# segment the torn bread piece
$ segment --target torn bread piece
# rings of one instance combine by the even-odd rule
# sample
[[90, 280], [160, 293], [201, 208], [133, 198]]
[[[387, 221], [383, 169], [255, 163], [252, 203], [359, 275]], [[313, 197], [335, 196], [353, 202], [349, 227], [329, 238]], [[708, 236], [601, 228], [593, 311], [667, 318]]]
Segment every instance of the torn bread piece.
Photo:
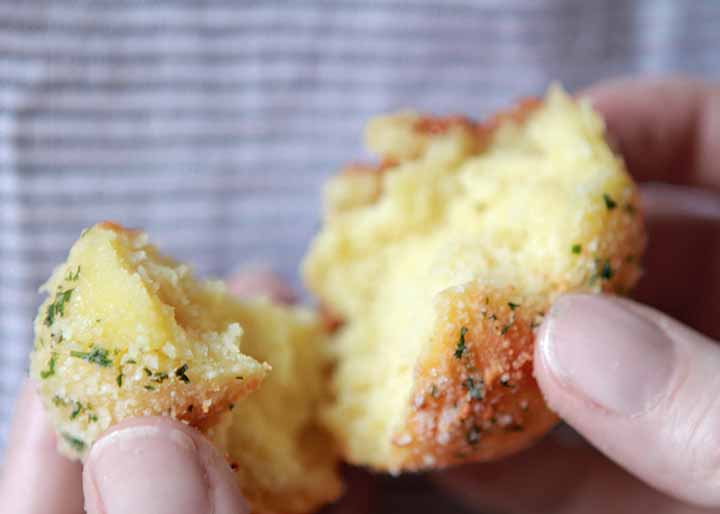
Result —
[[349, 462], [391, 472], [432, 469], [463, 462], [495, 459], [524, 448], [543, 435], [558, 420], [544, 402], [533, 376], [534, 333], [556, 297], [565, 292], [626, 293], [637, 281], [646, 238], [635, 185], [605, 139], [603, 121], [584, 100], [577, 102], [558, 88], [551, 88], [544, 101], [529, 100], [481, 125], [463, 118], [438, 119], [407, 112], [372, 119], [367, 128], [367, 144], [382, 160], [375, 169], [355, 165], [330, 180], [325, 190], [325, 221], [302, 266], [306, 285], [318, 296], [329, 325], [338, 327], [333, 343], [337, 364], [332, 381], [333, 401], [328, 403], [323, 416]]
[[107, 221], [86, 230], [70, 251], [67, 261], [57, 268], [42, 290], [48, 293], [35, 321], [35, 341], [30, 370], [52, 422], [57, 430], [60, 451], [70, 457], [81, 457], [98, 436], [114, 423], [132, 416], [168, 415], [199, 427], [227, 410], [227, 406], [250, 393], [260, 385], [270, 367], [241, 352], [242, 326], [216, 309], [230, 299], [221, 283], [200, 283], [193, 278], [189, 268], [159, 253], [143, 232], [125, 229]]
[[31, 359], [31, 373], [57, 433], [61, 452], [71, 457], [82, 457], [96, 439], [111, 425], [132, 416], [167, 415], [199, 428], [209, 436], [234, 470], [242, 492], [257, 514], [299, 514], [311, 512], [340, 496], [342, 485], [336, 469], [338, 456], [332, 436], [318, 422], [318, 408], [324, 393], [328, 362], [327, 337], [316, 314], [306, 309], [274, 304], [266, 300], [239, 300], [227, 293], [222, 283], [195, 281], [188, 267], [160, 254], [143, 232], [128, 230], [111, 223], [102, 223], [87, 230], [71, 249], [67, 262], [59, 267], [44, 288], [49, 294], [35, 321], [36, 339]]

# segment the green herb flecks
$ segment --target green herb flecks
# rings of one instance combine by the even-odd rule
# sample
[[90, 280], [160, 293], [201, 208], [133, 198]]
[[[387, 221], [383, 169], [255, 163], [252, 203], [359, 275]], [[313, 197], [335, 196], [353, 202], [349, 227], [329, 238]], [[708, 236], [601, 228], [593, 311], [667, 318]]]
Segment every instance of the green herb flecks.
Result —
[[454, 354], [455, 358], [459, 359], [462, 358], [466, 348], [465, 336], [468, 330], [466, 327], [462, 327], [460, 333], [460, 334]]
[[78, 265], [75, 272], [73, 274], [73, 270], [69, 270], [65, 277], [66, 282], [67, 281], [72, 281], [74, 282], [78, 280], [80, 272], [81, 267]]
[[582, 249], [582, 245], [580, 244], [574, 244], [573, 246], [572, 244], [571, 251], [572, 253], [578, 255], [581, 253]]
[[61, 434], [63, 438], [72, 448], [78, 452], [83, 452], [86, 446], [85, 442], [78, 438], [67, 433], [64, 432]]
[[70, 351], [70, 356], [82, 359], [90, 363], [96, 364], [102, 367], [110, 367], [113, 363], [112, 359], [108, 358], [108, 350], [94, 345], [89, 352]]
[[590, 285], [592, 286], [599, 279], [606, 280], [610, 280], [614, 276], [614, 272], [610, 263], [609, 260], [606, 259], [601, 265], [599, 260], [596, 260], [596, 266], [600, 266], [598, 270], [590, 279]]
[[469, 377], [465, 380], [464, 384], [468, 391], [469, 396], [473, 399], [482, 400], [484, 397], [484, 383], [482, 379], [475, 381]]
[[65, 291], [58, 290], [54, 300], [48, 307], [48, 308], [44, 322], [46, 326], [52, 326], [56, 318], [64, 315], [66, 303], [70, 301], [74, 289], [69, 289]]
[[466, 440], [468, 444], [473, 445], [477, 444], [480, 439], [480, 431], [477, 426], [473, 425], [468, 430], [466, 434]]
[[151, 381], [158, 383], [161, 383], [168, 379], [168, 374], [165, 372], [154, 372], [145, 366], [144, 370], [147, 376], [150, 377]]
[[123, 380], [124, 376], [123, 373], [119, 373], [116, 378], [116, 382], [118, 387], [121, 388], [123, 384]]
[[613, 271], [611, 266], [609, 260], [606, 260], [603, 265], [600, 271], [600, 277], [604, 280], [610, 280], [613, 276]]
[[608, 210], [611, 210], [617, 207], [617, 203], [606, 193], [603, 193], [603, 198], [605, 205]]
[[70, 419], [73, 420], [77, 418], [82, 412], [84, 409], [83, 404], [80, 402], [73, 402], [73, 407], [70, 415]]
[[187, 371], [189, 367], [187, 363], [185, 363], [175, 371], [175, 376], [185, 383], [190, 383], [190, 380], [186, 374]]
[[150, 385], [145, 385], [144, 388], [145, 389], [149, 391], [154, 391], [157, 389], [154, 386]]
[[514, 321], [511, 320], [510, 322], [505, 325], [501, 328], [500, 335], [505, 335], [513, 325]]
[[56, 358], [56, 354], [52, 353], [50, 358], [48, 362], [47, 369], [42, 371], [41, 371], [40, 375], [42, 379], [46, 379], [54, 375], [55, 373]]
[[514, 311], [520, 305], [512, 302], [508, 302], [508, 305], [510, 309]]
[[439, 390], [436, 384], [432, 384], [430, 393], [431, 397], [436, 398], [440, 397], [439, 396]]

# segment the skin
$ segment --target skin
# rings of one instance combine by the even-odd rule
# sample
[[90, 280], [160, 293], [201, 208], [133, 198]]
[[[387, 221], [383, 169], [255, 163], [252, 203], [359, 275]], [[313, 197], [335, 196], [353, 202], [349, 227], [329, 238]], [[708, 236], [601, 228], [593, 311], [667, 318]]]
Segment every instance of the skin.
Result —
[[[636, 294], [637, 303], [600, 297], [568, 296], [558, 302], [539, 331], [535, 374], [548, 402], [576, 432], [563, 426], [530, 450], [496, 463], [470, 465], [432, 474], [428, 478], [449, 505], [461, 502], [472, 512], [535, 513], [655, 512], [660, 513], [692, 513], [720, 507], [719, 380], [720, 296], [720, 156], [720, 87], [686, 79], [620, 80], [601, 84], [585, 92], [607, 121], [608, 128], [634, 177], [641, 183], [650, 236], [645, 275]], [[30, 384], [25, 385], [18, 402], [0, 489], [4, 509], [19, 514], [79, 514], [84, 506], [90, 514], [239, 513], [248, 511], [224, 463], [198, 432], [166, 419], [129, 420], [112, 429], [93, 448], [83, 468], [55, 454], [53, 436]], [[350, 491], [332, 512], [357, 513], [372, 511], [378, 481], [357, 470], [349, 470]], [[252, 276], [240, 274], [230, 281], [231, 289], [241, 295], [267, 294], [284, 302], [293, 297], [292, 292], [270, 274], [254, 271]], [[148, 488], [147, 481], [158, 462], [169, 462], [188, 468]]]

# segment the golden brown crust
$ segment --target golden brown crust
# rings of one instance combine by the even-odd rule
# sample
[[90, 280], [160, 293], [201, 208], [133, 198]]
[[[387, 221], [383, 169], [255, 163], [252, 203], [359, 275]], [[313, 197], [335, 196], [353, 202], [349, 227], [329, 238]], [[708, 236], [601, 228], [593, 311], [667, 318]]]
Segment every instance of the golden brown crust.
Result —
[[187, 423], [204, 431], [217, 423], [235, 401], [246, 396], [256, 390], [263, 380], [255, 377], [241, 380], [237, 379], [224, 383], [211, 383], [187, 387], [183, 384], [170, 386], [154, 393], [144, 393], [149, 396], [153, 394], [157, 395], [155, 403], [158, 410], [174, 418]]
[[[469, 134], [474, 138], [475, 144], [473, 149], [474, 153], [482, 151], [489, 142], [493, 134], [502, 123], [509, 121], [520, 123], [524, 122], [531, 113], [542, 105], [542, 100], [534, 97], [519, 100], [514, 106], [497, 113], [483, 123], [462, 115], [454, 115], [443, 117], [423, 116], [414, 122], [413, 129], [419, 134], [434, 137], [442, 135], [454, 129], [459, 129]], [[376, 164], [361, 162], [348, 163], [339, 173], [340, 176], [348, 176], [370, 174], [379, 174], [389, 171], [402, 162], [395, 159], [385, 158]], [[380, 197], [381, 191], [379, 191], [376, 200]]]
[[439, 322], [431, 349], [416, 367], [414, 388], [411, 397], [411, 414], [408, 420], [410, 451], [402, 465], [404, 469], [435, 468], [471, 460], [490, 460], [528, 445], [555, 423], [556, 417], [545, 407], [541, 393], [532, 376], [533, 342], [533, 329], [547, 306], [541, 308], [511, 303], [511, 299], [520, 301], [514, 291], [498, 291], [470, 285], [462, 291], [446, 291], [439, 302]]
[[130, 228], [125, 227], [116, 222], [109, 220], [105, 220], [107, 221], [100, 222], [95, 225], [99, 228], [109, 230], [120, 233], [124, 233], [130, 235], [134, 235], [142, 232], [141, 230]]
[[[408, 447], [409, 452], [400, 467], [406, 470], [437, 468], [464, 462], [493, 460], [528, 446], [544, 434], [558, 420], [546, 405], [533, 375], [534, 333], [551, 305], [552, 298], [525, 298], [522, 291], [485, 288], [477, 283], [445, 292], [438, 301], [438, 323], [431, 349], [422, 357], [415, 370], [415, 381], [411, 398], [411, 411], [406, 430], [394, 438], [395, 445]], [[628, 293], [642, 275], [639, 260], [646, 246], [644, 222], [640, 214], [638, 196], [636, 193], [628, 204], [614, 207], [607, 226], [608, 235], [595, 253], [604, 256], [597, 265], [598, 273], [591, 278], [588, 287], [607, 293]], [[558, 295], [571, 288], [568, 284], [557, 289]]]

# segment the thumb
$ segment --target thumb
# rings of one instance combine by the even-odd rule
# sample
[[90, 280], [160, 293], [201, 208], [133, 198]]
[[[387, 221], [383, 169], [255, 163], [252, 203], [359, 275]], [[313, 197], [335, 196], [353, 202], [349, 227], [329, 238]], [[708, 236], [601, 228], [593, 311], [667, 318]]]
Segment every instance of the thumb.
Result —
[[233, 474], [228, 465], [202, 435], [185, 425], [166, 418], [138, 418], [121, 423], [113, 428], [93, 445], [86, 460], [83, 473], [86, 513], [92, 514], [246, 514], [249, 509], [241, 496]]
[[589, 295], [568, 295], [558, 300], [540, 331], [536, 348], [536, 376], [549, 405], [601, 451], [646, 482], [678, 498], [705, 506], [720, 507], [720, 347], [709, 339], [654, 310], [629, 301]]

